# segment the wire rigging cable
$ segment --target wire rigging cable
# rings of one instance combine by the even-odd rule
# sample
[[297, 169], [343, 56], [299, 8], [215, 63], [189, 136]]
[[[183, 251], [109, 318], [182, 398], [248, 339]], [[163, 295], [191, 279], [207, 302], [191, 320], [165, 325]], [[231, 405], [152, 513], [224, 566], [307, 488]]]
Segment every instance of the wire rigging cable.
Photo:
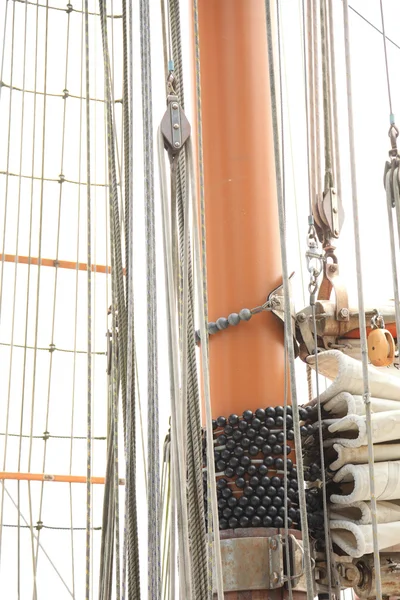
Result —
[[[364, 315], [365, 311], [363, 292], [363, 283], [361, 263], [361, 253], [358, 208], [358, 199], [355, 158], [354, 125], [352, 99], [352, 91], [351, 68], [348, 4], [347, 0], [343, 0], [343, 15], [346, 69], [347, 103], [348, 113], [351, 179], [355, 249], [356, 261], [357, 289], [359, 314]], [[365, 318], [359, 319], [363, 382], [363, 397], [365, 405], [368, 447], [368, 454], [371, 500], [371, 507], [373, 538], [376, 596], [377, 600], [382, 600], [382, 590], [378, 539], [375, 486], [374, 475], [374, 452], [372, 436], [370, 394], [368, 370], [367, 336]]]

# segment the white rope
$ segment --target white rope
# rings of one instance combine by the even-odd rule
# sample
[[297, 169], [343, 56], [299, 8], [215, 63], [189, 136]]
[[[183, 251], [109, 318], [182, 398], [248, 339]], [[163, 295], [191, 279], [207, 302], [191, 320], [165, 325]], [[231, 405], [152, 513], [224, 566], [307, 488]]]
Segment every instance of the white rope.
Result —
[[[178, 354], [179, 342], [177, 334], [176, 317], [174, 310], [176, 303], [172, 257], [171, 235], [169, 221], [167, 185], [165, 169], [165, 159], [164, 140], [160, 129], [158, 135], [158, 152], [160, 181], [163, 233], [164, 257], [166, 292], [168, 327], [168, 338], [170, 373], [171, 399], [171, 430], [173, 474], [176, 491], [179, 545], [180, 585], [181, 600], [192, 599], [191, 580], [191, 568], [189, 544], [186, 493], [186, 472], [184, 468], [184, 457], [186, 453], [182, 428], [182, 410], [180, 405], [179, 388], [179, 359]], [[173, 521], [170, 527], [174, 527]]]
[[346, 70], [348, 121], [350, 156], [354, 234], [356, 262], [356, 272], [358, 299], [360, 336], [363, 378], [363, 398], [365, 403], [368, 441], [368, 448], [371, 500], [371, 506], [373, 537], [376, 596], [377, 600], [382, 600], [382, 594], [378, 538], [374, 470], [374, 457], [371, 424], [371, 412], [368, 370], [367, 336], [366, 332], [365, 311], [363, 292], [363, 287], [358, 207], [358, 198], [356, 172], [353, 111], [352, 100], [352, 90], [351, 67], [349, 22], [348, 11], [348, 0], [343, 0], [343, 12]]
[[202, 271], [198, 221], [198, 214], [199, 208], [197, 203], [196, 184], [192, 151], [190, 139], [186, 146], [187, 158], [190, 168], [190, 175], [192, 210], [194, 246], [195, 266], [195, 273], [197, 285], [197, 293], [201, 343], [203, 387], [206, 416], [207, 460], [207, 467], [211, 490], [211, 505], [214, 535], [213, 546], [215, 561], [215, 580], [218, 600], [224, 600], [223, 587], [223, 578], [221, 558], [220, 540], [216, 485], [213, 443], [213, 434], [211, 404], [210, 381], [208, 346], [208, 334], [206, 329], [203, 292], [204, 288]]

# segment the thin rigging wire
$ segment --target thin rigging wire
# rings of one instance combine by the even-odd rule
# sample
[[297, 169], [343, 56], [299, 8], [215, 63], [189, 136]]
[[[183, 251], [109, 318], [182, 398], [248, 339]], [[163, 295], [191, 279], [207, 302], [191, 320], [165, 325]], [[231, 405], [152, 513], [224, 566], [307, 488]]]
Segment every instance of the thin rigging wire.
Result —
[[[63, 186], [60, 184], [59, 189], [58, 210], [55, 261], [53, 296], [53, 304], [51, 322], [51, 338], [50, 346], [54, 345], [54, 339], [57, 307], [59, 271], [57, 265], [59, 253], [63, 190]], [[49, 359], [48, 384], [45, 423], [45, 431], [49, 430], [48, 429], [53, 368], [53, 361], [54, 355], [51, 351]], [[62, 121], [61, 148], [60, 172], [63, 173], [64, 167], [65, 145], [66, 122], [67, 104], [64, 101]], [[67, 90], [69, 57], [70, 27], [70, 13], [67, 13], [67, 28], [66, 41], [65, 64], [64, 86]], [[42, 514], [44, 490], [44, 481], [40, 486], [39, 515], [38, 520], [42, 521]], [[47, 437], [44, 441], [43, 451], [42, 473], [46, 473], [47, 443]], [[36, 549], [36, 569], [38, 562], [39, 546], [37, 544]], [[38, 539], [40, 533], [38, 531]]]
[[[359, 314], [365, 316], [365, 310], [363, 292], [363, 283], [358, 208], [358, 197], [356, 173], [353, 111], [352, 100], [352, 86], [348, 7], [348, 1], [343, 0], [343, 12], [346, 70], [347, 97], [348, 111], [350, 158], [352, 193], [353, 214], [357, 286]], [[368, 457], [370, 484], [373, 540], [375, 573], [376, 600], [382, 600], [382, 591], [377, 522], [377, 507], [375, 490], [374, 467], [374, 450], [372, 437], [370, 391], [368, 369], [367, 335], [365, 318], [359, 318], [363, 380], [363, 397], [365, 405], [368, 447]]]
[[352, 11], [369, 25], [376, 31], [382, 35], [384, 35], [386, 40], [396, 47], [396, 48], [400, 50], [400, 45], [399, 45], [390, 38], [370, 21], [364, 16], [351, 6], [349, 4], [348, 8]]
[[87, 359], [87, 463], [86, 467], [87, 475], [86, 498], [86, 585], [85, 593], [86, 600], [90, 600], [91, 576], [91, 537], [92, 515], [92, 486], [91, 482], [92, 464], [92, 359], [91, 351], [92, 349], [92, 271], [91, 267], [92, 259], [92, 235], [91, 206], [91, 140], [90, 135], [91, 131], [90, 126], [90, 72], [88, 0], [85, 0], [84, 4], [85, 38], [85, 80], [86, 86], [85, 91], [86, 101], [85, 105], [86, 111], [86, 165], [87, 197], [87, 346], [88, 350]]
[[381, 19], [382, 27], [383, 43], [384, 49], [385, 65], [387, 82], [388, 92], [388, 97], [390, 112], [390, 117], [391, 123], [394, 118], [392, 107], [391, 91], [389, 71], [388, 60], [385, 27], [384, 13], [383, 4], [383, 0], [380, 0], [380, 5]]
[[278, 203], [279, 223], [281, 243], [281, 251], [285, 305], [285, 341], [288, 351], [291, 395], [292, 399], [295, 441], [299, 480], [299, 498], [303, 539], [303, 545], [305, 557], [305, 571], [308, 600], [312, 600], [314, 597], [310, 547], [307, 518], [305, 492], [303, 474], [303, 460], [302, 456], [295, 372], [293, 339], [288, 272], [285, 233], [284, 203], [278, 132], [278, 126], [277, 103], [273, 68], [273, 47], [271, 13], [269, 1], [265, 1], [266, 14], [266, 25], [269, 60], [271, 99], [274, 136], [274, 148]]

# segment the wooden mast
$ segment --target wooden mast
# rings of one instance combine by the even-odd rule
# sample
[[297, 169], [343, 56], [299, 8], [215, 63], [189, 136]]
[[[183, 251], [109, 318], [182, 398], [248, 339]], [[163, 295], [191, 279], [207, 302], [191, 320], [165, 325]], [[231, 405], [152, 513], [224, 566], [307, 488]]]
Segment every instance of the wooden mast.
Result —
[[[198, 0], [199, 34], [201, 65], [201, 90], [207, 242], [207, 256], [209, 320], [214, 321], [245, 308], [250, 309], [265, 302], [269, 293], [282, 283], [276, 189], [265, 8], [265, 0]], [[241, 415], [245, 409], [255, 410], [260, 407], [284, 405], [284, 357], [283, 328], [274, 315], [265, 312], [210, 337], [210, 353], [211, 394], [213, 418], [234, 414]], [[281, 599], [288, 593], [283, 588], [225, 592], [225, 598], [232, 600]], [[279, 533], [276, 529], [250, 529], [221, 531], [221, 539], [241, 537], [263, 537]], [[294, 598], [303, 598], [303, 594], [294, 592]], [[261, 558], [255, 554], [255, 562]], [[241, 569], [239, 562], [235, 568]]]
[[[245, 2], [241, 0], [198, 0], [199, 20], [206, 215], [209, 319], [213, 321], [243, 308], [252, 308], [265, 302], [268, 294], [281, 283], [281, 270], [275, 175], [264, 0]], [[283, 403], [283, 384], [284, 358], [282, 326], [272, 314], [264, 313], [253, 317], [251, 321], [217, 334], [210, 339], [211, 389], [214, 415], [242, 414], [242, 410]]]

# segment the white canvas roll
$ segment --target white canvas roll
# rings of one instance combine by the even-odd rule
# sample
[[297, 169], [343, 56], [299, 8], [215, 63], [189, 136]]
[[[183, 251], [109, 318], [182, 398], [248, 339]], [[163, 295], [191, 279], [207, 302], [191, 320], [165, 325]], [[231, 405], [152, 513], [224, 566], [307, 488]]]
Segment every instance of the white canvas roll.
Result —
[[[363, 502], [357, 502], [347, 505], [330, 504], [330, 520], [343, 520], [350, 521], [358, 525], [367, 525], [372, 523], [371, 503], [368, 501]], [[400, 521], [400, 501], [377, 501], [377, 523], [387, 523]]]
[[[324, 405], [324, 409], [329, 412], [330, 416], [334, 418], [342, 418], [350, 414], [355, 414], [361, 416], [365, 415], [365, 405], [362, 396], [351, 394], [347, 392], [341, 392], [329, 400]], [[391, 400], [371, 397], [371, 409], [373, 413], [400, 409], [399, 403], [395, 400]]]
[[[324, 391], [320, 395], [321, 404], [326, 402], [341, 392], [348, 392], [354, 395], [363, 395], [363, 387], [362, 366], [361, 362], [350, 357], [337, 350], [329, 350], [318, 355], [318, 368], [320, 374], [332, 380], [332, 384]], [[400, 401], [400, 379], [390, 376], [386, 368], [377, 368], [370, 365], [368, 368], [370, 389], [371, 396], [378, 398]], [[315, 368], [315, 356], [311, 355], [307, 357], [307, 363]]]
[[[333, 471], [337, 471], [345, 465], [348, 464], [368, 464], [368, 446], [363, 446], [356, 448], [351, 448], [343, 446], [341, 443], [334, 443], [333, 447], [337, 454], [337, 459], [328, 466]], [[400, 460], [400, 444], [384, 444], [380, 445], [374, 445], [374, 462], [380, 462], [396, 460]]]
[[[332, 542], [340, 547], [345, 553], [354, 558], [359, 558], [365, 554], [369, 554], [373, 552], [373, 542], [372, 525], [358, 525], [350, 521], [344, 520], [330, 520], [330, 526]], [[378, 542], [379, 550], [381, 551], [397, 544], [400, 539], [400, 522], [392, 522], [388, 523], [378, 524]]]
[[[348, 493], [342, 495], [338, 494], [332, 494], [330, 498], [331, 502], [343, 505], [347, 505], [355, 502], [368, 500], [370, 496], [369, 469], [368, 465], [353, 465], [349, 464], [341, 468], [335, 475], [333, 480], [338, 483], [349, 484]], [[374, 464], [375, 490], [377, 500], [385, 500], [400, 499], [400, 461], [394, 461], [390, 462], [383, 462]]]
[[[343, 435], [333, 441], [341, 443], [343, 446], [354, 448], [367, 445], [367, 436], [366, 417], [352, 414], [336, 421], [328, 427], [330, 433], [342, 434]], [[380, 443], [398, 440], [400, 437], [400, 410], [395, 410], [371, 414], [372, 438], [373, 443]]]

